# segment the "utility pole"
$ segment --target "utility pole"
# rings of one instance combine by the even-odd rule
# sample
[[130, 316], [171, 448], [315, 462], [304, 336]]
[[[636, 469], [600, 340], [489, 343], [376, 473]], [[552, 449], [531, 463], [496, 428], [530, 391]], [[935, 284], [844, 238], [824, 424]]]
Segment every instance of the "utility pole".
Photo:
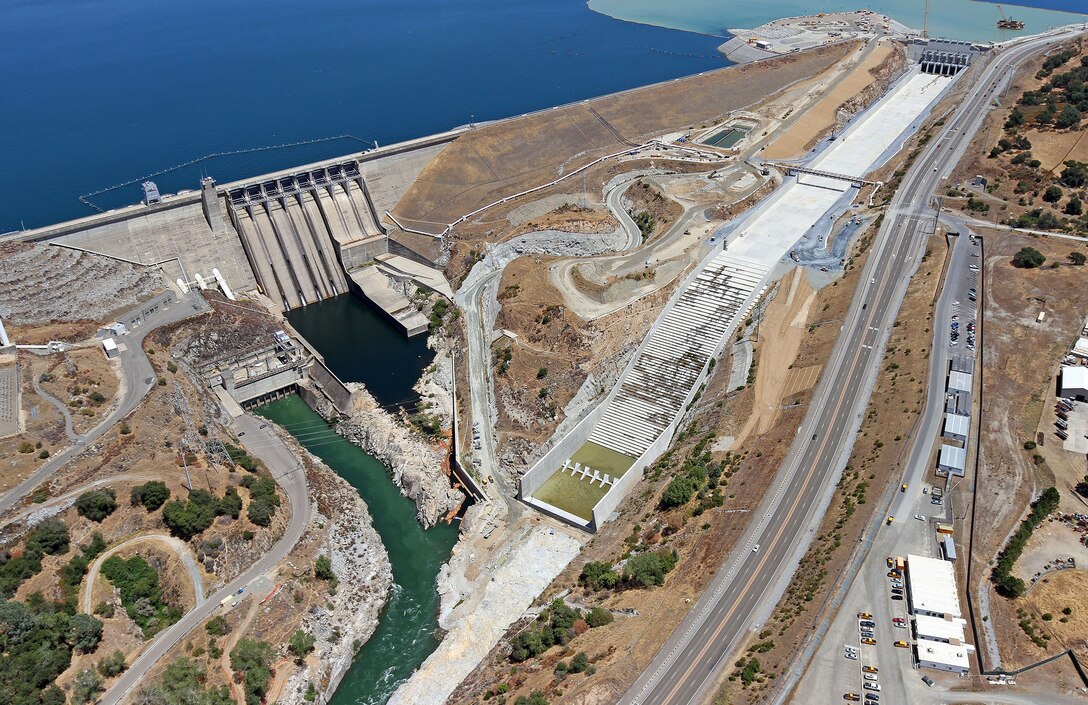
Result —
[[923, 38], [928, 40], [928, 20], [929, 4], [929, 0], [925, 0], [925, 5], [924, 15]]

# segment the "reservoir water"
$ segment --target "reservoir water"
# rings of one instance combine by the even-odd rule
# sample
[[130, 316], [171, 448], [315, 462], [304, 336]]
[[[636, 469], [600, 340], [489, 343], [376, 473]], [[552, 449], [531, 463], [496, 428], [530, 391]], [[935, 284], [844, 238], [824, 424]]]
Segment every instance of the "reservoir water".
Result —
[[323, 356], [327, 365], [343, 382], [363, 382], [381, 405], [392, 411], [402, 405], [410, 408], [418, 396], [412, 388], [435, 354], [427, 347], [425, 334], [409, 338], [366, 302], [352, 294], [346, 294], [291, 311], [286, 315], [289, 321]]
[[330, 701], [330, 705], [381, 705], [436, 647], [440, 639], [437, 622], [438, 599], [435, 589], [435, 580], [441, 564], [447, 560], [457, 537], [457, 526], [440, 525], [425, 532], [416, 520], [414, 504], [402, 496], [389, 479], [387, 469], [377, 460], [341, 437], [297, 396], [291, 396], [261, 408], [257, 413], [287, 429], [304, 446], [355, 487], [365, 501], [390, 558], [394, 582], [391, 598], [383, 612], [377, 630], [360, 652]]
[[[347, 134], [382, 144], [423, 136], [471, 122], [496, 119], [723, 66], [716, 38], [617, 21], [587, 9], [585, 0], [332, 0], [305, 4], [288, 0], [191, 0], [181, 3], [134, 0], [4, 0], [0, 36], [0, 136], [5, 168], [0, 171], [0, 233], [92, 214], [76, 198], [207, 154]], [[367, 148], [370, 144], [344, 140], [294, 148], [211, 160], [155, 178], [163, 192], [195, 188], [202, 172], [222, 183]], [[93, 198], [105, 209], [139, 201], [138, 183]]]
[[[922, 0], [871, 0], [861, 3], [850, 0], [765, 0], [761, 2], [725, 2], [717, 0], [589, 0], [589, 8], [609, 16], [633, 22], [727, 37], [729, 29], [750, 29], [779, 18], [820, 13], [847, 12], [861, 8], [887, 15], [908, 26], [919, 30], [923, 27], [926, 3]], [[1006, 41], [1019, 36], [1041, 32], [1051, 27], [1084, 22], [1086, 9], [1085, 0], [1020, 0], [1017, 7], [1005, 7], [1005, 14], [1026, 23], [1023, 31], [997, 30], [996, 25], [1002, 12], [997, 3], [969, 0], [941, 0], [929, 3], [929, 36], [970, 41]]]

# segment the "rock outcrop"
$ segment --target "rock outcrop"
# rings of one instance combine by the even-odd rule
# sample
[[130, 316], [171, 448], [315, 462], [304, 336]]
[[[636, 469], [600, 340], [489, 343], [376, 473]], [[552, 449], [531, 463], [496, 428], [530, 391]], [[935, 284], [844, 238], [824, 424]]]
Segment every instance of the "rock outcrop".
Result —
[[295, 448], [307, 456], [307, 470], [310, 498], [315, 510], [303, 541], [309, 553], [329, 556], [334, 574], [343, 577], [324, 605], [312, 607], [303, 616], [299, 627], [317, 638], [313, 655], [292, 673], [277, 700], [282, 705], [304, 705], [306, 691], [311, 683], [317, 684], [327, 703], [352, 662], [358, 648], [367, 642], [377, 627], [381, 611], [389, 597], [393, 582], [389, 558], [371, 519], [367, 506], [354, 488], [314, 456]]
[[390, 468], [394, 482], [405, 496], [413, 500], [417, 508], [417, 518], [424, 527], [430, 528], [465, 501], [465, 494], [451, 486], [444, 451], [423, 438], [381, 407], [364, 386], [349, 384], [355, 401], [351, 416], [336, 425], [337, 433], [364, 449]]

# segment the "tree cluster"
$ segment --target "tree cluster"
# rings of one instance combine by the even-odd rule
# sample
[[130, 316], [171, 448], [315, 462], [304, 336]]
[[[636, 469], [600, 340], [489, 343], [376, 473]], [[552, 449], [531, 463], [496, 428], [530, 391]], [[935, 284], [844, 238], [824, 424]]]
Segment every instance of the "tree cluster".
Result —
[[241, 498], [234, 487], [228, 487], [223, 498], [217, 498], [208, 491], [201, 489], [190, 490], [187, 500], [176, 499], [164, 504], [162, 516], [164, 522], [172, 534], [184, 540], [188, 540], [207, 529], [217, 516], [229, 516], [236, 518], [240, 515], [242, 504]]
[[[583, 619], [581, 610], [567, 606], [561, 599], [556, 599], [543, 610], [532, 627], [518, 634], [512, 641], [510, 660], [516, 663], [522, 662], [543, 653], [553, 646], [567, 644], [576, 634], [576, 623]], [[589, 625], [586, 621], [580, 629], [584, 630]], [[601, 625], [609, 622], [599, 621]]]
[[69, 534], [67, 526], [62, 521], [55, 519], [47, 519], [30, 530], [21, 555], [6, 554], [0, 557], [0, 598], [10, 597], [14, 594], [23, 581], [40, 572], [42, 568], [41, 562], [42, 556], [63, 554], [69, 550]]
[[101, 522], [117, 509], [116, 493], [111, 487], [94, 489], [83, 493], [75, 500], [75, 507], [80, 515], [94, 522]]
[[230, 653], [231, 668], [242, 675], [243, 685], [247, 705], [261, 705], [271, 682], [273, 674], [271, 665], [274, 654], [272, 647], [265, 642], [248, 638], [242, 638]]
[[130, 503], [134, 506], [143, 506], [147, 512], [153, 512], [162, 506], [169, 498], [171, 493], [166, 484], [160, 481], [149, 481], [149, 482], [133, 487], [130, 496]]
[[266, 527], [270, 524], [281, 502], [277, 492], [276, 482], [268, 475], [244, 477], [241, 482], [242, 486], [247, 488], [250, 493], [250, 499], [247, 509], [247, 516], [251, 522], [259, 526]]
[[125, 559], [115, 555], [105, 560], [101, 567], [101, 573], [119, 590], [121, 602], [130, 618], [141, 627], [145, 638], [150, 638], [159, 631], [180, 619], [182, 613], [180, 609], [164, 602], [160, 586], [158, 573], [143, 557], [137, 556]]
[[1023, 520], [998, 557], [998, 561], [991, 574], [991, 579], [1000, 595], [1012, 598], [1022, 596], [1027, 589], [1023, 580], [1013, 575], [1012, 570], [1034, 531], [1048, 515], [1058, 507], [1060, 495], [1056, 488], [1050, 486], [1032, 505], [1028, 516]]

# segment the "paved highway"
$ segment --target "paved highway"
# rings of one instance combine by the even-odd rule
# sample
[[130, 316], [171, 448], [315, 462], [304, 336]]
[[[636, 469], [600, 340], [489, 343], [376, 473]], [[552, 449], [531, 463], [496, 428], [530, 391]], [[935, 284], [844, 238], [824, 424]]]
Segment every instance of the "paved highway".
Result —
[[0, 516], [6, 513], [43, 481], [80, 453], [139, 405], [156, 382], [157, 377], [151, 364], [142, 348], [143, 339], [157, 327], [176, 322], [207, 309], [207, 305], [197, 293], [182, 298], [176, 303], [151, 315], [141, 326], [119, 341], [126, 347], [119, 353], [122, 376], [119, 391], [120, 397], [112, 412], [95, 428], [83, 436], [81, 440], [53, 456], [20, 484], [0, 497]]
[[938, 139], [932, 141], [905, 176], [889, 206], [849, 314], [804, 421], [765, 501], [753, 516], [757, 518], [691, 611], [635, 684], [619, 701], [625, 705], [700, 703], [711, 694], [720, 671], [782, 589], [814, 535], [853, 444], [882, 356], [883, 348], [921, 254], [932, 213], [929, 204], [935, 188], [960, 159], [980, 125], [995, 89], [1000, 91], [1011, 70], [1055, 39], [1051, 36], [1031, 39], [989, 57], [989, 64], [976, 71], [968, 93]]

